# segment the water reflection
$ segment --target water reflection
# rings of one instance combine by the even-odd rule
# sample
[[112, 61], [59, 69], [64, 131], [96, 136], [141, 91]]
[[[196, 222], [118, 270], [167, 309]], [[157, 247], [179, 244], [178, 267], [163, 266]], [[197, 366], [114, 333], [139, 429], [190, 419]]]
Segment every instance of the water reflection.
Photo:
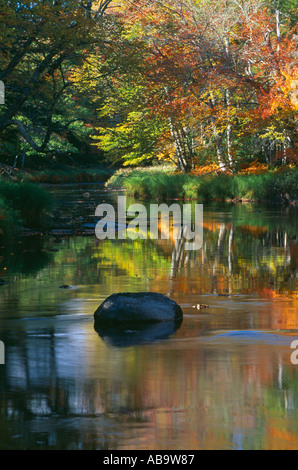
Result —
[[[6, 346], [6, 365], [0, 367], [0, 449], [181, 449], [298, 449], [298, 368], [291, 363], [291, 342], [298, 337], [297, 300], [297, 211], [285, 212], [238, 206], [204, 208], [204, 244], [201, 251], [186, 253], [179, 242], [170, 241], [135, 240], [98, 242], [94, 237], [48, 237], [37, 244], [25, 239], [12, 251], [3, 251], [0, 260], [0, 277], [8, 283], [0, 286], [0, 338]], [[95, 331], [93, 313], [106, 297], [115, 292], [129, 291], [142, 292], [148, 290], [168, 294], [182, 306], [184, 313], [183, 324], [165, 330], [152, 326], [148, 331]], [[208, 310], [196, 310], [191, 307], [199, 303], [209, 304]], [[74, 285], [76, 289], [58, 289], [63, 284]], [[32, 263], [36, 263], [32, 273], [26, 269]]]
[[0, 440], [1, 448], [56, 448], [143, 449], [266, 448], [296, 448], [298, 440], [297, 387], [297, 371], [289, 362], [287, 346], [250, 341], [241, 344], [223, 339], [219, 342], [207, 341], [206, 337], [187, 339], [178, 336], [171, 341], [163, 341], [158, 345], [139, 346], [122, 349], [109, 347], [92, 337], [90, 322], [78, 323], [70, 328], [44, 333], [39, 336], [33, 333], [25, 338], [17, 337], [18, 347], [12, 341], [6, 368], [1, 370], [1, 433]]
[[167, 339], [173, 335], [181, 327], [183, 320], [178, 321], [170, 321], [146, 325], [134, 325], [123, 327], [99, 326], [95, 324], [95, 329], [101, 338], [110, 345], [118, 347], [128, 347], [142, 344], [146, 344]]

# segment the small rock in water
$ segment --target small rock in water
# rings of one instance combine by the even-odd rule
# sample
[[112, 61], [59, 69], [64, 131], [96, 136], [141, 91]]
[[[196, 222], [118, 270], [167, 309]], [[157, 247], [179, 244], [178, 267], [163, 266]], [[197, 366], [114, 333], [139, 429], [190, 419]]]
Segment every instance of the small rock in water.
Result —
[[196, 304], [198, 305], [193, 305], [195, 306], [191, 307], [199, 310], [201, 309], [205, 309], [209, 308], [209, 305], [203, 304]]

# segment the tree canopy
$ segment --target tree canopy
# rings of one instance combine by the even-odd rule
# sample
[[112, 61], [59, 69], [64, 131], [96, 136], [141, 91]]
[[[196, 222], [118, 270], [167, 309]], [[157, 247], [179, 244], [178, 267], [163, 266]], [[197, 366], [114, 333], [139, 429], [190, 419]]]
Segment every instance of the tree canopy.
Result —
[[104, 153], [108, 162], [123, 165], [138, 165], [160, 160], [173, 161], [181, 171], [186, 172], [204, 163], [216, 162], [222, 171], [234, 171], [235, 165], [246, 159], [256, 159], [273, 164], [297, 164], [297, 8], [293, 0], [190, 0], [78, 1], [12, 1], [0, 7], [2, 21], [0, 55], [0, 79], [5, 83], [6, 101], [0, 108], [0, 123], [1, 153], [9, 155], [30, 152], [47, 155], [74, 154], [87, 154], [97, 149]]

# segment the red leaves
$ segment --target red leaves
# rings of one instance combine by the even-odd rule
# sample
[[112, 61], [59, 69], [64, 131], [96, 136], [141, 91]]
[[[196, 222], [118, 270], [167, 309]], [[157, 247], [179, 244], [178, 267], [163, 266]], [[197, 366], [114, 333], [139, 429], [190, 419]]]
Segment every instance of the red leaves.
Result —
[[148, 114], [169, 123], [163, 134], [166, 147], [172, 135], [181, 131], [180, 147], [187, 146], [192, 156], [205, 151], [213, 155], [225, 145], [230, 163], [234, 159], [236, 142], [249, 135], [265, 135], [269, 138], [292, 140], [295, 105], [291, 100], [293, 93], [292, 84], [298, 72], [294, 68], [297, 39], [284, 22], [281, 35], [276, 34], [276, 17], [269, 10], [260, 8], [256, 2], [227, 2], [223, 0], [204, 2], [173, 0], [158, 1], [136, 0], [133, 5], [123, 6], [123, 21], [130, 31], [134, 31], [145, 46], [140, 68], [145, 89], [143, 106]]

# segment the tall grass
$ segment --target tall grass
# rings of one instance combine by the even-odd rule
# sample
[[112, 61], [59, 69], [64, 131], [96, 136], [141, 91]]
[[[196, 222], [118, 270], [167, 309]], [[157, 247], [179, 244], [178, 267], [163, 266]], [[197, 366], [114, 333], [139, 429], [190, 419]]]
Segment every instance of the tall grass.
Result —
[[191, 177], [186, 175], [176, 174], [153, 173], [143, 175], [133, 174], [124, 180], [124, 186], [128, 194], [137, 197], [149, 198], [156, 197], [162, 199], [171, 198], [169, 199], [182, 198], [186, 197], [185, 187], [188, 183], [189, 185], [193, 178], [193, 184], [196, 177]]
[[129, 168], [121, 169], [117, 171], [107, 180], [106, 185], [110, 187], [123, 187], [123, 181], [127, 179], [127, 178], [131, 176], [135, 177], [138, 176], [142, 177], [160, 175], [169, 174], [173, 175], [174, 171], [173, 165], [163, 165], [151, 167], [133, 168]]
[[22, 183], [0, 180], [0, 195], [2, 220], [10, 221], [10, 226], [12, 222], [16, 225], [20, 223], [25, 226], [31, 228], [39, 228], [44, 224], [46, 215], [52, 206], [52, 197], [46, 190], [35, 184], [29, 183]]
[[233, 199], [274, 202], [294, 199], [298, 198], [298, 169], [290, 169], [281, 173], [275, 172], [269, 172], [265, 174], [240, 174], [233, 176], [229, 175], [193, 176], [195, 175], [176, 174], [172, 172], [155, 171], [147, 172], [140, 170], [136, 170], [129, 172], [118, 172], [105, 184], [109, 187], [113, 186], [124, 188], [129, 196], [150, 199], [169, 199], [176, 198], [187, 199], [216, 200], [221, 201]]

